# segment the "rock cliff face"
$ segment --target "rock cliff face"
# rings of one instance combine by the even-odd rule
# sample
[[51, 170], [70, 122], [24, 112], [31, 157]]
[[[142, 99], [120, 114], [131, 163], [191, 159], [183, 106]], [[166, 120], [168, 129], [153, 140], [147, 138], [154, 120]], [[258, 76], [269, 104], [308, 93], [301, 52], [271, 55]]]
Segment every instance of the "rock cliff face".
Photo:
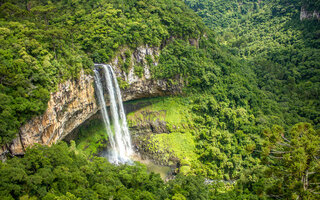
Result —
[[[50, 145], [55, 143], [65, 137], [81, 124], [87, 120], [99, 110], [99, 106], [95, 98], [94, 79], [92, 75], [87, 75], [82, 72], [78, 80], [69, 80], [59, 85], [57, 91], [51, 94], [46, 112], [42, 116], [35, 117], [21, 127], [19, 133], [12, 143], [0, 148], [0, 158], [4, 159], [4, 155], [8, 153], [12, 155], [23, 155], [26, 148], [36, 143]], [[159, 49], [155, 48], [151, 48], [146, 46], [137, 48], [132, 54], [130, 67], [128, 73], [121, 70], [121, 64], [119, 61], [124, 53], [120, 53], [111, 63], [117, 76], [128, 84], [122, 91], [123, 100], [125, 101], [142, 98], [180, 93], [183, 85], [182, 79], [177, 78], [176, 85], [169, 84], [166, 80], [154, 80], [151, 78], [149, 65], [147, 64], [146, 55], [154, 61], [155, 57], [159, 55]], [[134, 71], [134, 66], [137, 64], [143, 67], [143, 74], [139, 78]], [[155, 61], [153, 64], [158, 65]]]
[[300, 18], [301, 21], [306, 19], [310, 19], [314, 18], [319, 20], [320, 18], [320, 14], [319, 12], [315, 10], [311, 11], [308, 11], [305, 7], [301, 7]]
[[35, 117], [21, 127], [18, 136], [13, 141], [11, 145], [7, 145], [7, 150], [13, 155], [22, 155], [27, 147], [36, 143], [50, 145], [58, 141], [63, 138], [75, 128], [98, 111], [98, 107], [95, 99], [94, 82], [92, 76], [86, 75], [82, 72], [78, 80], [69, 80], [59, 85], [57, 91], [51, 94], [47, 109], [43, 115]]
[[[152, 79], [148, 62], [146, 58], [147, 56], [152, 59], [153, 63], [150, 64], [157, 65], [156, 58], [159, 56], [160, 52], [159, 48], [151, 48], [147, 46], [142, 46], [144, 47], [139, 47], [132, 53], [131, 58], [130, 65], [134, 67], [129, 68], [128, 73], [121, 70], [121, 65], [119, 61], [121, 59], [125, 61], [127, 59], [123, 52], [115, 58], [111, 65], [115, 67], [114, 68], [116, 75], [121, 78], [129, 84], [129, 87], [123, 89], [122, 94], [123, 100], [125, 101], [150, 97], [169, 95], [171, 94], [180, 93], [183, 85], [183, 81], [178, 76], [176, 79], [178, 83], [174, 85], [170, 84], [165, 80], [158, 80]], [[135, 66], [139, 65], [143, 67], [143, 75], [140, 77], [136, 74], [134, 65]]]

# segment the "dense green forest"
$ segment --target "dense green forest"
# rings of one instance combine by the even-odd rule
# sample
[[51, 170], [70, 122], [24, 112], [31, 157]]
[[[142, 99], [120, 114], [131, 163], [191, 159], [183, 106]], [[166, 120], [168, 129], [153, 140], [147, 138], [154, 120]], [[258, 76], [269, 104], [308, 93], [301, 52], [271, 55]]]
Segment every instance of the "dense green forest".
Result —
[[57, 1], [19, 1], [13, 0], [11, 1], [1, 1], [0, 13], [1, 33], [0, 43], [1, 49], [1, 68], [0, 121], [0, 144], [6, 144], [14, 138], [20, 126], [28, 119], [43, 112], [46, 108], [50, 90], [54, 91], [58, 83], [69, 78], [76, 78], [82, 68], [89, 73], [94, 63], [106, 63], [111, 60], [120, 48], [126, 46], [133, 48], [143, 44], [148, 44], [152, 46], [159, 46], [171, 37], [175, 37], [183, 39], [198, 38], [204, 31], [205, 27], [199, 18], [180, 1], [125, 1], [126, 3], [119, 1]]
[[37, 199], [37, 198], [49, 200], [102, 199], [138, 199], [142, 200], [165, 199], [184, 199], [180, 197], [186, 197], [189, 199], [208, 199], [210, 194], [208, 186], [204, 184], [204, 179], [196, 176], [177, 176], [177, 178], [165, 184], [159, 174], [147, 173], [145, 167], [138, 164], [134, 166], [122, 165], [124, 166], [115, 166], [111, 164], [104, 158], [97, 157], [90, 162], [81, 152], [75, 150], [74, 146], [68, 147], [65, 143], [61, 143], [52, 147], [37, 146], [28, 150], [23, 158], [15, 158], [10, 160], [5, 163], [0, 163], [0, 174], [1, 178], [0, 185], [0, 199]]
[[[162, 48], [157, 65], [150, 64], [153, 79], [167, 79], [174, 84], [177, 76], [183, 78], [185, 86], [182, 96], [154, 100], [153, 107], [144, 108], [156, 111], [166, 109], [169, 114], [165, 120], [168, 127], [183, 127], [166, 134], [155, 135], [147, 142], [153, 154], [164, 148], [173, 149], [169, 155], [179, 158], [181, 166], [176, 178], [164, 184], [159, 175], [147, 173], [144, 166], [137, 164], [133, 166], [113, 166], [104, 159], [83, 151], [81, 147], [72, 142], [69, 146], [63, 143], [47, 147], [38, 146], [28, 150], [24, 158], [13, 158], [0, 165], [0, 197], [7, 199], [193, 199], [320, 199], [320, 126], [320, 32], [319, 19], [299, 20], [301, 7], [310, 11], [319, 10], [320, 1], [296, 0], [228, 0], [151, 0], [147, 1], [129, 0], [31, 0], [0, 0], [0, 144], [9, 143], [16, 135], [20, 126], [33, 116], [41, 114], [46, 108], [50, 92], [55, 91], [58, 83], [70, 78], [76, 79], [81, 69], [90, 74], [94, 63], [108, 63], [123, 48], [133, 49], [144, 44]], [[129, 123], [136, 123], [136, 113], [128, 116]], [[190, 45], [189, 39], [196, 39], [199, 45]], [[126, 71], [130, 66], [123, 62], [122, 70]], [[205, 183], [204, 179], [212, 180], [211, 184]]]
[[255, 73], [258, 86], [267, 97], [269, 99], [274, 101], [275, 108], [268, 111], [268, 114], [275, 113], [281, 119], [283, 125], [292, 125], [300, 121], [308, 121], [318, 125], [320, 113], [319, 92], [320, 87], [319, 60], [320, 55], [319, 44], [319, 20], [306, 20], [302, 22], [299, 19], [301, 6], [306, 6], [315, 9], [314, 4], [319, 4], [319, 1], [293, 1], [254, 1], [249, 0], [245, 1], [221, 1], [210, 0], [202, 1], [186, 0], [185, 2], [203, 18], [205, 23], [215, 31], [218, 43], [229, 49], [231, 53], [245, 60]]

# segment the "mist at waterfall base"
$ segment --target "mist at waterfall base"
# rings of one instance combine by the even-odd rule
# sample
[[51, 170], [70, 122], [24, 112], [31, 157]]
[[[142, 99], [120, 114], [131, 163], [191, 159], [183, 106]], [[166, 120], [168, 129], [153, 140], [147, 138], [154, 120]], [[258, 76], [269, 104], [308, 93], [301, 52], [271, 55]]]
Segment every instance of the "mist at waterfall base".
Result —
[[[110, 147], [107, 153], [107, 157], [110, 163], [119, 164], [132, 163], [130, 157], [133, 153], [130, 135], [127, 124], [126, 117], [123, 106], [121, 92], [114, 72], [112, 66], [104, 64], [95, 64], [94, 75], [95, 82], [96, 86], [96, 90], [98, 101], [101, 108], [101, 112], [103, 120], [106, 130], [106, 134], [110, 143]], [[108, 115], [106, 103], [104, 97], [105, 91], [108, 95], [110, 103], [111, 122]], [[99, 67], [102, 70], [99, 74]], [[102, 80], [104, 80], [104, 85]]]

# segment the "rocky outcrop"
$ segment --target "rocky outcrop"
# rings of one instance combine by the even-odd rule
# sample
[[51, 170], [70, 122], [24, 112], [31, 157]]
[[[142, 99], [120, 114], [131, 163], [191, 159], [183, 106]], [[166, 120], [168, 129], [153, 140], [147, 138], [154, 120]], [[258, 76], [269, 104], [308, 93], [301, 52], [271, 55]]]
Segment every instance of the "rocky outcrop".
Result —
[[301, 7], [300, 18], [301, 22], [302, 20], [311, 19], [318, 19], [318, 20], [320, 19], [320, 15], [319, 11], [314, 10], [310, 10], [312, 11], [306, 9], [305, 7]]
[[176, 168], [177, 164], [179, 163], [179, 159], [174, 156], [173, 152], [169, 149], [165, 148], [166, 149], [161, 149], [155, 150], [155, 148], [149, 148], [158, 145], [154, 143], [151, 138], [156, 134], [170, 134], [171, 130], [165, 120], [167, 112], [166, 110], [154, 111], [147, 109], [142, 111], [138, 111], [133, 117], [128, 117], [129, 127], [134, 148], [139, 155], [143, 159], [152, 160], [152, 162], [161, 165], [170, 166]]
[[[20, 155], [24, 154], [26, 148], [36, 143], [50, 145], [55, 143], [65, 137], [81, 124], [95, 114], [99, 109], [98, 105], [95, 98], [94, 81], [93, 76], [85, 74], [81, 72], [80, 77], [76, 80], [69, 80], [58, 85], [57, 90], [51, 94], [47, 109], [43, 115], [33, 118], [21, 127], [19, 133], [12, 143], [0, 148], [0, 156], [4, 158], [4, 154], [10, 152], [11, 155]], [[177, 77], [176, 84], [170, 84], [165, 80], [155, 80], [151, 78], [149, 63], [145, 60], [147, 56], [153, 60], [153, 65], [157, 65], [155, 57], [159, 56], [159, 49], [146, 46], [138, 48], [132, 53], [130, 67], [127, 73], [121, 69], [120, 57], [124, 55], [122, 51], [111, 63], [117, 76], [124, 81], [127, 85], [122, 91], [123, 100], [125, 101], [142, 98], [180, 93], [183, 85], [182, 80]], [[138, 64], [143, 67], [143, 73], [140, 77], [134, 72], [134, 66]]]
[[51, 94], [47, 109], [43, 115], [35, 117], [21, 127], [19, 134], [13, 141], [11, 145], [8, 145], [8, 150], [14, 155], [19, 155], [24, 154], [25, 148], [26, 148], [36, 143], [50, 145], [62, 139], [74, 129], [97, 112], [98, 108], [95, 98], [94, 81], [92, 77], [81, 72], [80, 76], [78, 80], [70, 80], [58, 85], [57, 91]]
[[139, 124], [135, 126], [131, 126], [130, 129], [131, 131], [137, 133], [135, 134], [140, 134], [155, 133], [153, 134], [162, 133], [169, 133], [169, 131], [166, 125], [166, 122], [158, 119], [157, 119], [154, 121], [144, 122]]
[[[175, 78], [177, 83], [172, 85], [165, 80], [158, 80], [152, 79], [149, 64], [146, 58], [147, 56], [154, 61], [153, 62], [152, 65], [157, 65], [156, 57], [159, 57], [160, 52], [159, 48], [153, 48], [146, 46], [142, 47], [138, 47], [132, 54], [131, 57], [130, 66], [134, 66], [129, 69], [128, 73], [121, 69], [120, 59], [126, 60], [127, 58], [121, 53], [116, 57], [112, 63], [117, 77], [121, 77], [125, 82], [129, 84], [129, 87], [123, 89], [122, 96], [124, 101], [144, 98], [149, 97], [163, 96], [173, 94], [180, 93], [183, 85], [183, 81], [178, 77]], [[142, 78], [138, 76], [135, 71], [135, 65], [143, 66], [143, 73]]]

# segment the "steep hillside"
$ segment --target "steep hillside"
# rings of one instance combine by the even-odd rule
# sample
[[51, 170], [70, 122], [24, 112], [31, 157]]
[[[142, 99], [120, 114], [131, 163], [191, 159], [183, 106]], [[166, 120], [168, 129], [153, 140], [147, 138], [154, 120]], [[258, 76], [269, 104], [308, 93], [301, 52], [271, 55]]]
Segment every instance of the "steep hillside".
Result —
[[315, 11], [319, 11], [319, 1], [280, 1], [276, 0], [264, 1], [258, 1], [250, 0], [238, 1], [234, 0], [230, 1], [210, 0], [201, 1], [193, 0], [186, 0], [185, 2], [202, 17], [205, 23], [217, 33], [217, 41], [228, 49], [233, 54], [245, 60], [251, 67], [257, 76], [257, 82], [259, 87], [268, 98], [273, 101], [273, 108], [264, 107], [264, 113], [273, 114], [278, 118], [278, 125], [289, 126], [300, 121], [308, 121], [319, 127], [320, 107], [319, 96], [320, 94], [319, 75], [320, 58], [319, 39], [320, 23], [317, 18], [300, 21], [300, 14], [302, 8], [311, 12]]
[[[18, 0], [0, 1], [0, 145], [10, 143], [19, 131], [19, 127], [35, 115], [54, 121], [42, 115], [46, 108], [50, 93], [62, 89], [64, 84], [70, 82], [79, 90], [74, 96], [84, 90], [77, 86], [80, 75], [92, 73], [93, 63], [112, 63], [116, 72], [125, 98], [136, 95], [134, 99], [149, 97], [141, 88], [154, 91], [143, 81], [158, 82], [167, 90], [175, 90], [175, 86], [184, 86], [179, 96], [146, 99], [127, 102], [133, 106], [143, 104], [126, 115], [134, 144], [138, 152], [159, 164], [176, 167], [173, 173], [177, 178], [165, 184], [155, 173], [147, 174], [144, 166], [112, 166], [103, 158], [95, 157], [106, 145], [105, 128], [99, 120], [89, 121], [76, 131], [76, 142], [54, 144], [50, 147], [37, 145], [33, 148], [28, 148], [23, 158], [8, 158], [7, 163], [0, 163], [0, 198], [12, 199], [202, 199], [320, 199], [320, 132], [319, 128], [320, 112], [320, 77], [319, 22], [316, 18], [300, 20], [300, 11], [312, 12], [320, 7], [318, 1], [261, 0], [152, 0], [148, 1], [132, 0]], [[127, 87], [134, 76], [141, 81], [136, 92]], [[57, 103], [59, 108], [51, 107], [60, 117], [69, 109]], [[90, 85], [90, 97], [94, 102], [94, 85]], [[69, 95], [59, 95], [55, 100], [69, 99]], [[73, 120], [65, 118], [56, 122], [66, 124]], [[148, 70], [148, 81], [144, 70], [146, 66]], [[34, 134], [39, 137], [37, 129]]]
[[[103, 1], [42, 1], [38, 0], [32, 1], [13, 1], [1, 1], [0, 14], [1, 36], [0, 40], [1, 52], [0, 112], [0, 144], [8, 143], [17, 135], [18, 129], [25, 121], [33, 116], [43, 113], [46, 108], [50, 92], [54, 91], [59, 83], [71, 78], [77, 78], [82, 68], [89, 74], [94, 63], [109, 63], [121, 48], [128, 47], [124, 55], [131, 55], [130, 50], [144, 44], [157, 47], [164, 45], [172, 38], [188, 39], [201, 37], [204, 31], [204, 26], [200, 19], [180, 1]], [[124, 57], [120, 63], [123, 70], [127, 72], [130, 67], [130, 58]]]

